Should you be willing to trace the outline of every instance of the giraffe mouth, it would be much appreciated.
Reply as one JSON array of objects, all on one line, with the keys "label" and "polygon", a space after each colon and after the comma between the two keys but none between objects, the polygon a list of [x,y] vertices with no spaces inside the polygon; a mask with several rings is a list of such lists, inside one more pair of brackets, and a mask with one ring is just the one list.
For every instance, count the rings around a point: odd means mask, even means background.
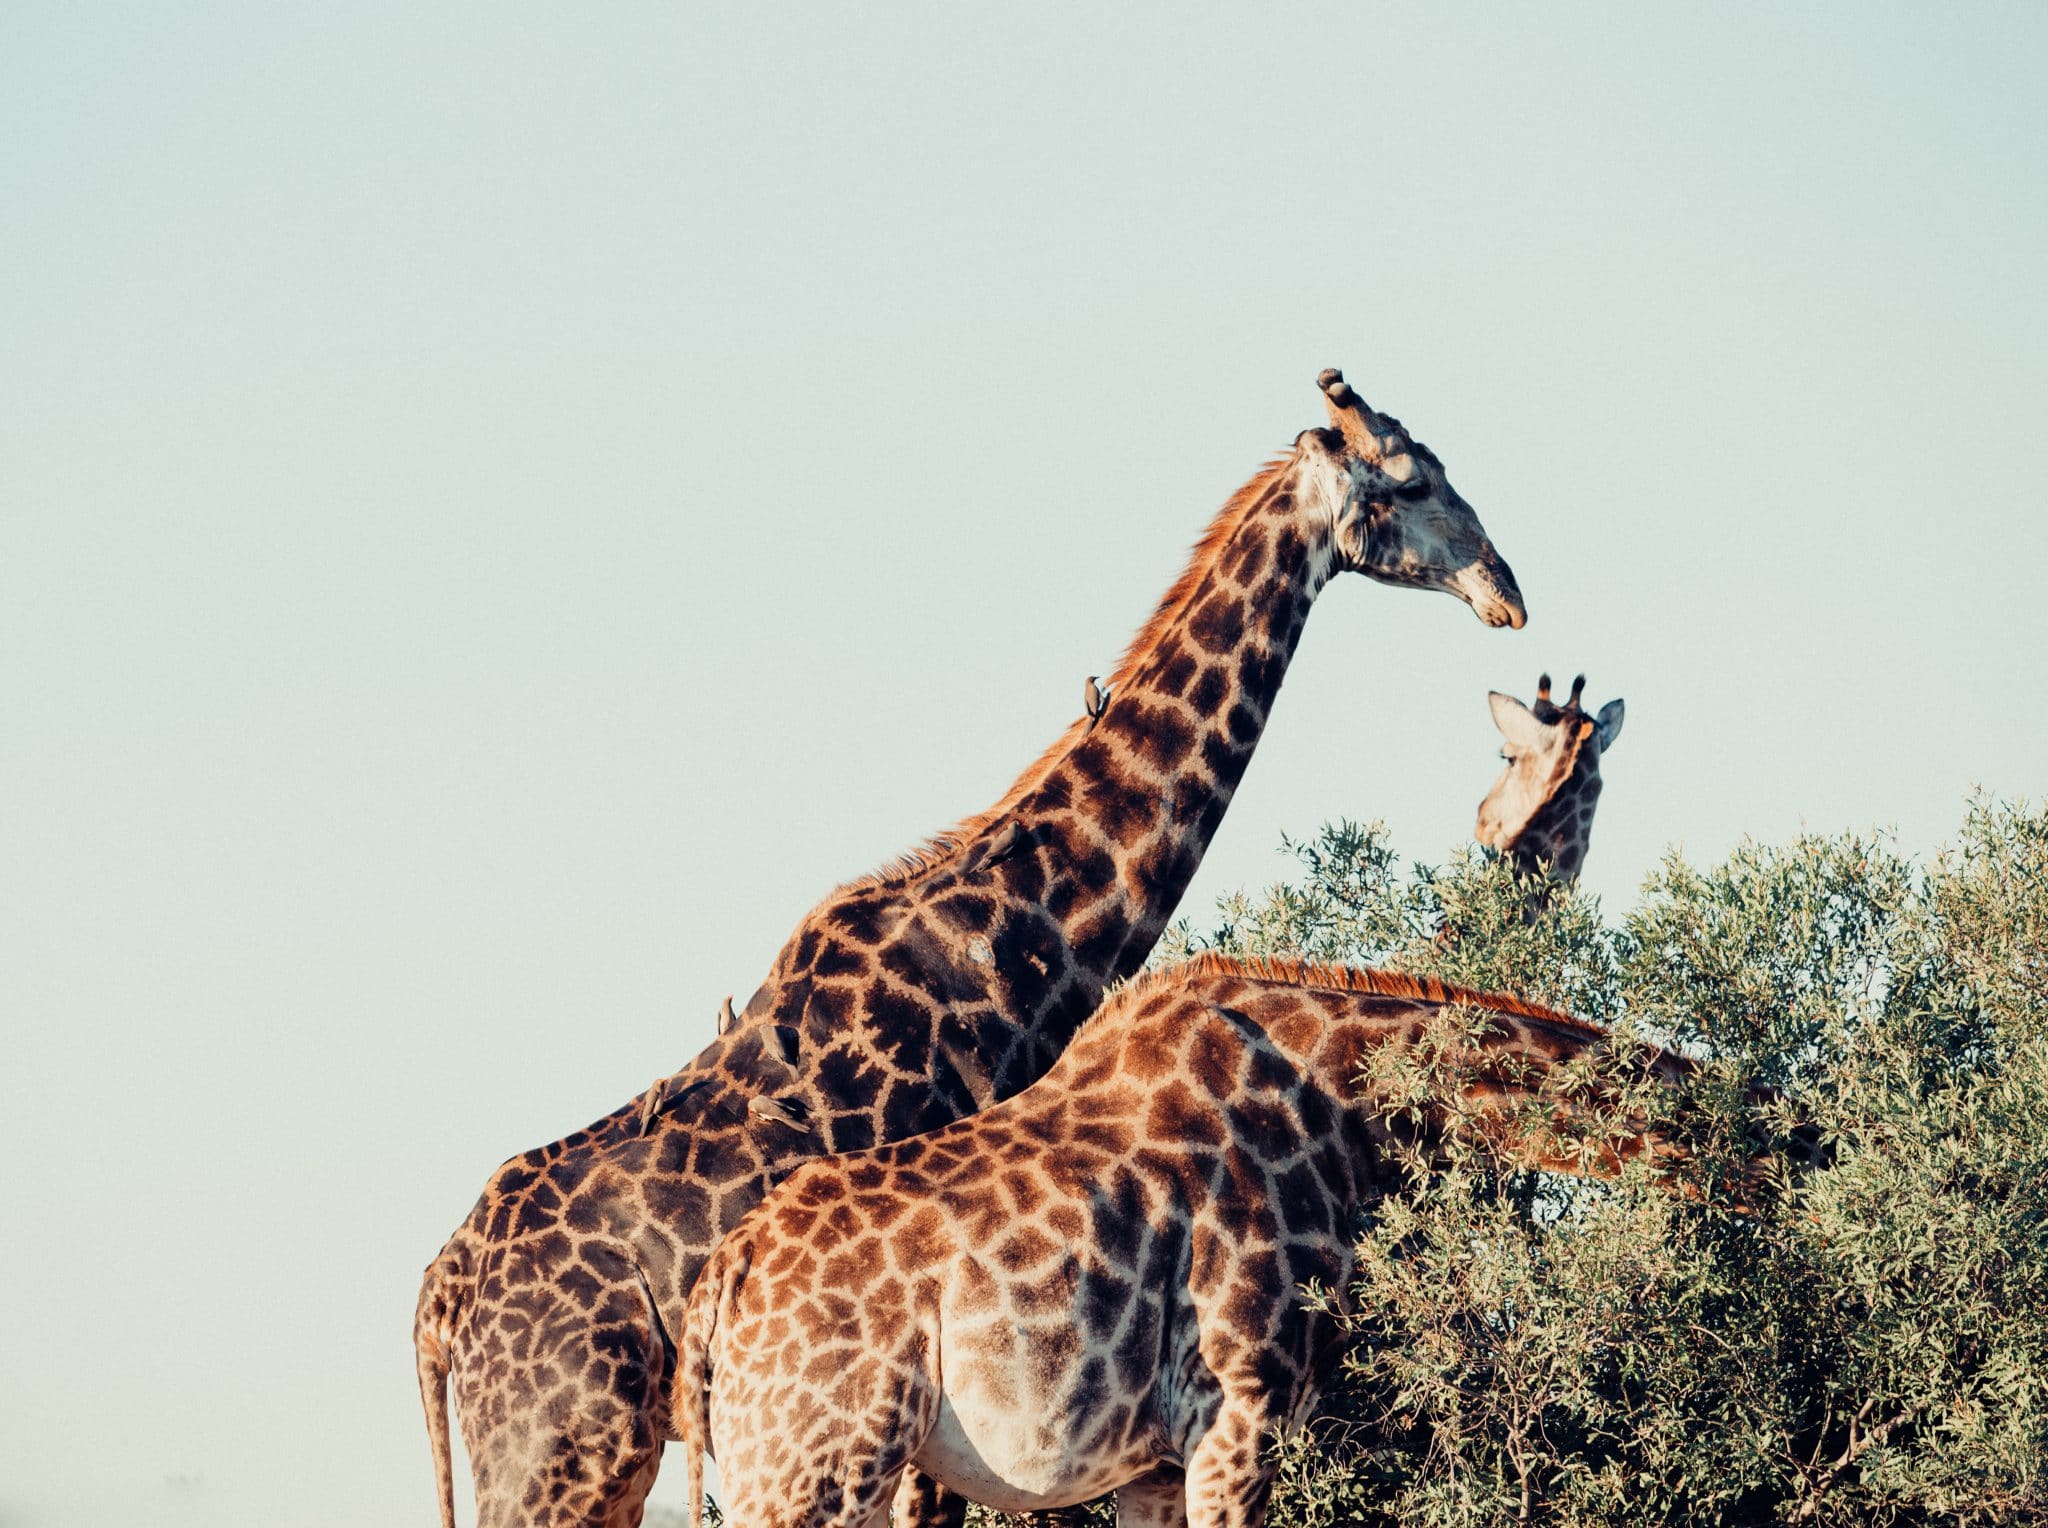
[{"label": "giraffe mouth", "polygon": [[1450,589],[1468,604],[1483,623],[1491,628],[1507,627],[1519,630],[1527,623],[1526,609],[1512,570],[1494,554],[1476,560],[1460,569],[1450,580]]}]

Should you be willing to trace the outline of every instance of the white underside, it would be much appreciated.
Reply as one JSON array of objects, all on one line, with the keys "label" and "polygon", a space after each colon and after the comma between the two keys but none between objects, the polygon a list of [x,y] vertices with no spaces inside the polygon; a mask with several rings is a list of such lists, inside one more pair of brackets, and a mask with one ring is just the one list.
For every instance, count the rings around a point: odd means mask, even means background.
[{"label": "white underside", "polygon": [[992,1408],[985,1412],[966,1402],[964,1415],[950,1396],[942,1396],[937,1421],[914,1459],[918,1468],[970,1499],[1004,1512],[1028,1512],[1072,1505],[1094,1499],[1143,1474],[1156,1461],[1073,1458],[1044,1447],[1035,1416],[1021,1422],[1016,1412]]}]

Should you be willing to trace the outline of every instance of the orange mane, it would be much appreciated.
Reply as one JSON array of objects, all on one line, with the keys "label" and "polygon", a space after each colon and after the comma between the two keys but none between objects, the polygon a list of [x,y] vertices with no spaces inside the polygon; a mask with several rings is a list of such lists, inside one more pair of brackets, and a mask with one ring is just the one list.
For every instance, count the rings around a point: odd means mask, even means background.
[{"label": "orange mane", "polygon": [[1431,978],[1362,967],[1315,963],[1291,958],[1269,957],[1240,958],[1207,951],[1183,963],[1147,972],[1124,990],[1150,990],[1168,983],[1209,976],[1229,976],[1309,988],[1364,993],[1439,1004],[1466,1004],[1491,1011],[1543,1020],[1596,1041],[1610,1037],[1604,1028],[1526,999],[1458,986]]},{"label": "orange mane", "polygon": [[[1113,691],[1128,681],[1190,599],[1240,524],[1293,464],[1293,452],[1271,460],[1229,498],[1194,545],[1185,568],[1132,639],[1107,678],[1106,686]],[[892,859],[874,871],[843,884],[833,895],[905,883],[936,865],[1008,813],[1020,799],[1033,790],[1090,730],[1090,718],[1077,718],[1018,778],[992,807],[966,818]]]}]

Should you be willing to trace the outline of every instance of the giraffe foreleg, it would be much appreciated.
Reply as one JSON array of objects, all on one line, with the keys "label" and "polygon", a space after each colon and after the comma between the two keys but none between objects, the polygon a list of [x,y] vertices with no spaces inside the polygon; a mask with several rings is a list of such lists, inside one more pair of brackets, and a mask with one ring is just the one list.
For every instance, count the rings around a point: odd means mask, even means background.
[{"label": "giraffe foreleg", "polygon": [[1273,1419],[1268,1404],[1249,1397],[1227,1397],[1210,1425],[1189,1455],[1186,1472],[1186,1521],[1194,1528],[1254,1528],[1263,1523],[1273,1481],[1272,1472],[1264,1457],[1265,1435]]}]

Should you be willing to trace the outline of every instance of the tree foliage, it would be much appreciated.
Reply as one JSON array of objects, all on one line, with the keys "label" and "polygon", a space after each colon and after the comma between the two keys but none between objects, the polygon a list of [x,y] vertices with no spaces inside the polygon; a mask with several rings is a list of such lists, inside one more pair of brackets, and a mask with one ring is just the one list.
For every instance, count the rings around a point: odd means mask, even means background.
[{"label": "tree foliage", "polygon": [[[1803,837],[1781,847],[1746,844],[1712,868],[1670,854],[1619,925],[1576,892],[1539,898],[1498,859],[1477,850],[1404,874],[1377,829],[1342,822],[1289,849],[1303,874],[1261,896],[1227,898],[1211,931],[1176,928],[1165,958],[1203,947],[1381,964],[1535,998],[1614,1026],[1618,1040],[1585,1130],[1618,1132],[1646,1112],[1690,1148],[1675,1188],[1638,1160],[1615,1183],[1587,1185],[1520,1171],[1484,1139],[1460,1142],[1441,1171],[1418,1171],[1374,1207],[1348,1292],[1320,1292],[1349,1340],[1336,1377],[1309,1429],[1275,1443],[1281,1474],[1271,1519],[1292,1528],[1345,1524],[2018,1523],[2048,1518],[2048,812],[1978,800],[1950,849],[1918,868],[1877,837]],[[1450,1043],[1387,1059],[1381,1088],[1453,1095],[1462,1047]],[[1682,1097],[1645,1083],[1631,1049],[1644,1040],[1678,1048],[1701,1065]],[[1801,1123],[1819,1127],[1832,1157],[1825,1170],[1794,1171],[1775,1152]]]}]

